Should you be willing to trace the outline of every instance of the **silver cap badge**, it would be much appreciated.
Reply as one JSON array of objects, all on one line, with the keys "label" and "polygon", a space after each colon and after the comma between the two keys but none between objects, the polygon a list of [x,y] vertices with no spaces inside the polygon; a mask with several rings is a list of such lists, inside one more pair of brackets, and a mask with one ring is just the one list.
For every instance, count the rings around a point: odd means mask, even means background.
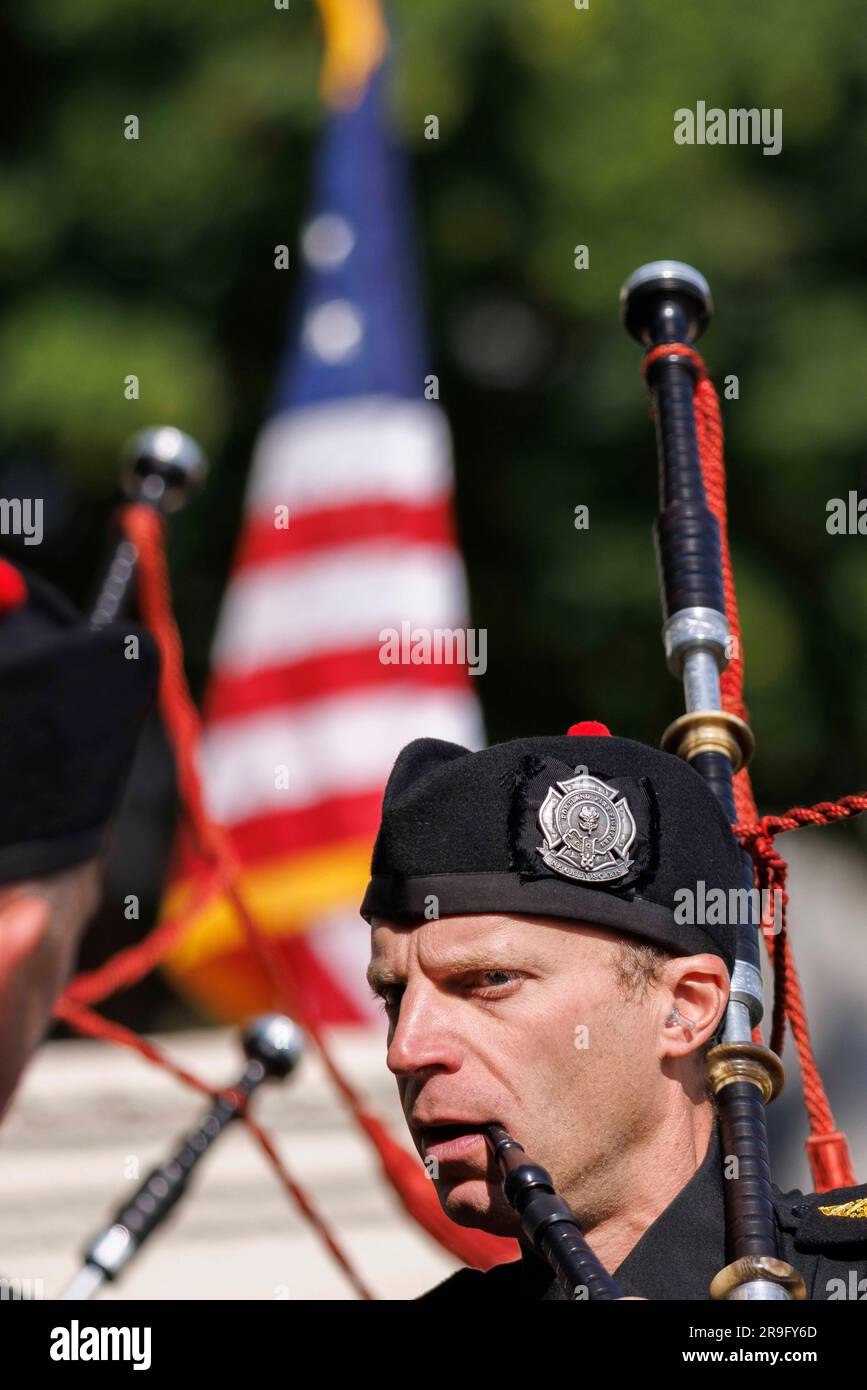
[{"label": "silver cap badge", "polygon": [[557,783],[550,788],[540,809],[538,820],[547,844],[536,849],[550,869],[567,877],[589,883],[614,881],[624,876],[633,864],[627,853],[636,835],[636,825],[626,798],[616,789],[584,773],[571,779]]}]

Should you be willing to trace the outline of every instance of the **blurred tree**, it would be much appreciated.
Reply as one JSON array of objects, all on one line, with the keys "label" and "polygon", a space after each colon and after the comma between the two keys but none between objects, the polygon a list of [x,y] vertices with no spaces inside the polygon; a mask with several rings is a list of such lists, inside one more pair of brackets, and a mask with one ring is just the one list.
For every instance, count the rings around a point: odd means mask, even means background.
[{"label": "blurred tree", "polygon": [[[845,791],[864,781],[867,764],[867,539],[827,536],[824,503],[863,481],[867,410],[867,305],[862,287],[866,188],[859,176],[867,143],[867,19],[842,0],[797,9],[791,1],[662,7],[650,0],[578,10],[561,0],[395,0],[395,106],[400,131],[413,154],[435,365],[456,439],[459,516],[471,580],[474,622],[488,629],[489,671],[480,686],[492,738],[563,728],[577,717],[602,717],[617,731],[654,742],[681,705],[661,656],[650,526],[655,509],[655,462],[636,349],[617,323],[617,287],[638,263],[664,255],[694,261],[711,280],[720,313],[703,346],[714,376],[737,375],[739,398],[726,402],[732,535],[747,653],[747,693],[758,737],[757,790],[767,806]],[[217,462],[208,492],[175,527],[172,558],[194,684],[204,681],[209,636],[230,556],[251,442],[264,412],[293,291],[295,250],[316,123],[319,38],[312,6],[246,8],[233,0],[15,0],[2,22],[8,77],[2,92],[0,485],[29,459],[64,475],[87,499],[92,522],[39,562],[81,597],[93,577],[95,543],[114,487],[116,448],[133,429],[165,419],[200,436]],[[768,158],[758,146],[677,146],[672,139],[676,107],[709,105],[782,108],[783,153]],[[292,247],[292,269],[274,270],[274,245]],[[577,504],[590,506],[590,529],[574,529]],[[126,375],[139,376],[139,400],[124,398]],[[439,140],[425,140],[425,117],[439,117]],[[575,269],[575,246],[589,247],[589,269]],[[139,139],[124,139],[126,116],[138,116]]]}]

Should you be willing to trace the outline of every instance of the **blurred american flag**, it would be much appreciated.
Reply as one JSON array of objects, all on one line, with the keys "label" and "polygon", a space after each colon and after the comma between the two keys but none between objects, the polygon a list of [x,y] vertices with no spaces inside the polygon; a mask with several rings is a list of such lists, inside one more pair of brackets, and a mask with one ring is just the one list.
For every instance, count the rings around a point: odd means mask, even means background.
[{"label": "blurred american flag", "polygon": [[[359,915],[385,781],[398,750],[415,736],[436,736],[479,748],[484,736],[477,700],[462,665],[383,665],[380,634],[387,629],[465,629],[468,619],[464,569],[453,532],[450,437],[425,347],[415,269],[416,248],[403,159],[388,137],[386,37],[376,6],[336,7],[324,5],[332,33],[326,69],[330,106],[316,155],[311,213],[302,234],[303,283],[271,409],[254,451],[240,540],[216,632],[205,716],[202,770],[209,812],[228,828],[243,866],[241,890],[261,929],[271,937],[308,1013],[321,1023],[359,1023],[376,1014],[364,977],[369,931]],[[274,1001],[227,901],[213,901],[195,918],[169,959],[169,971],[186,992],[223,1020],[242,1018]],[[202,866],[182,846],[166,910],[177,911]]]}]

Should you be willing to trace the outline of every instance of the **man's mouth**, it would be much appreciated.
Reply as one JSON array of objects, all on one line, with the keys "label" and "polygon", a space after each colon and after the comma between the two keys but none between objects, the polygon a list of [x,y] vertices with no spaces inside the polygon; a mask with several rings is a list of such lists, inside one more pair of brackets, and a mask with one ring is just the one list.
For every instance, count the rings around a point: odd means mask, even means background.
[{"label": "man's mouth", "polygon": [[434,1158],[440,1163],[477,1160],[486,1146],[485,1134],[486,1122],[480,1121],[434,1122],[418,1127],[425,1159]]}]

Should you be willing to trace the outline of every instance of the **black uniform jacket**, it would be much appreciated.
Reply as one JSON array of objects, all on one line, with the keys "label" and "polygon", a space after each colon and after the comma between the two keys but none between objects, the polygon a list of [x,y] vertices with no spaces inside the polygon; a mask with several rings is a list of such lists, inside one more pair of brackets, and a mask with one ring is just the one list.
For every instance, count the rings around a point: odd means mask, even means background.
[{"label": "black uniform jacket", "polygon": [[[646,1231],[613,1275],[625,1293],[653,1300],[708,1300],[711,1280],[726,1263],[722,1161],[715,1127],[706,1156],[692,1178]],[[772,1188],[780,1258],[792,1264],[805,1280],[807,1300],[867,1300],[867,1185],[805,1196],[797,1190],[784,1193]],[[566,1297],[546,1263],[525,1249],[522,1258],[484,1272],[463,1268],[419,1300],[475,1300],[566,1301]]]}]

